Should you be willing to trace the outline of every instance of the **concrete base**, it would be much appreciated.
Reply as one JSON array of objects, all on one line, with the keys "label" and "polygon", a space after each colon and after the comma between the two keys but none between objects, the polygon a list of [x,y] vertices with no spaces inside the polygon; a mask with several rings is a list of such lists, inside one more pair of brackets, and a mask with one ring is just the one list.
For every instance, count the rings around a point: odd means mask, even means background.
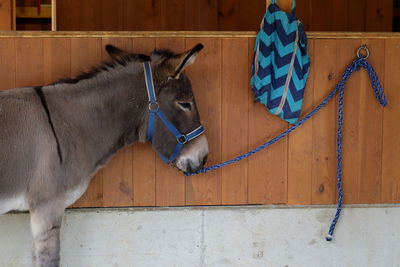
[{"label": "concrete base", "polygon": [[[200,266],[321,266],[361,266],[400,266],[400,205],[392,206],[354,206],[345,208],[332,242],[325,242],[325,236],[335,209],[331,207],[277,207],[263,206],[182,208],[130,209],[91,209],[67,211],[63,221],[62,232],[62,266],[74,267],[105,266],[185,267]],[[0,216],[0,266],[31,266],[31,239],[28,214],[8,214]]]}]

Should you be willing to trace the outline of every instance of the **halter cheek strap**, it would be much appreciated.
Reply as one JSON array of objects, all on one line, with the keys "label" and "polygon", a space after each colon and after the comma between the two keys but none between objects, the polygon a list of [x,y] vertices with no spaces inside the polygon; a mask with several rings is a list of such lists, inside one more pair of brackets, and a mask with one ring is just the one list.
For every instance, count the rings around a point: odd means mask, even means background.
[{"label": "halter cheek strap", "polygon": [[158,154],[166,164],[174,161],[181,152],[183,148],[184,144],[196,138],[204,133],[204,127],[201,125],[189,133],[187,134],[183,134],[168,120],[164,114],[160,109],[156,97],[154,87],[150,62],[143,62],[144,71],[147,91],[149,102],[149,111],[148,124],[146,138],[152,144],[156,118],[158,117],[171,133],[176,137],[177,143],[169,158],[162,154],[156,150]]}]

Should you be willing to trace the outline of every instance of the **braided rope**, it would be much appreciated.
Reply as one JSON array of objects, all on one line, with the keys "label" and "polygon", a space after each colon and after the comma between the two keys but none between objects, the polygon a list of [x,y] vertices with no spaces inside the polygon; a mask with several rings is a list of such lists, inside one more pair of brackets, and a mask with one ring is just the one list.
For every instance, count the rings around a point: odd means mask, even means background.
[{"label": "braided rope", "polygon": [[248,157],[270,146],[289,134],[303,124],[329,102],[336,94],[339,90],[338,119],[337,142],[337,178],[338,200],[337,209],[329,230],[326,240],[331,241],[337,223],[339,219],[342,207],[343,198],[342,183],[342,137],[343,115],[343,108],[345,84],[352,74],[354,72],[360,70],[361,67],[365,69],[368,73],[375,96],[382,107],[386,106],[387,102],[382,87],[375,71],[372,66],[367,62],[365,58],[361,56],[350,64],[346,69],[342,76],[341,80],[338,84],[320,104],[316,106],[313,110],[292,126],[277,136],[263,144],[248,152],[225,162],[204,168],[192,173],[185,173],[186,176],[190,176],[202,173],[205,173],[239,161]]}]

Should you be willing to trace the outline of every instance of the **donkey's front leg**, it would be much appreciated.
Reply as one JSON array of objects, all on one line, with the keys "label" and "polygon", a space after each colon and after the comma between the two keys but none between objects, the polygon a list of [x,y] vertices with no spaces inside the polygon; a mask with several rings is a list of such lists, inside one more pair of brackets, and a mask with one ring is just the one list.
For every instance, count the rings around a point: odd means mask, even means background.
[{"label": "donkey's front leg", "polygon": [[60,230],[62,219],[64,212],[64,204],[57,201],[42,204],[39,206],[32,208],[30,212],[31,220],[31,228],[34,245],[33,258],[35,267],[55,267],[59,266],[60,256]]}]

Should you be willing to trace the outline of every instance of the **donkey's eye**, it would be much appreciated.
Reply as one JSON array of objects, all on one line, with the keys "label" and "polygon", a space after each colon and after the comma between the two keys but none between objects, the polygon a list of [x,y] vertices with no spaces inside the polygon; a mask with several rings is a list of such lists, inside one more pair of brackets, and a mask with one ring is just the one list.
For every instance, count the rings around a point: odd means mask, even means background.
[{"label": "donkey's eye", "polygon": [[181,109],[185,111],[191,111],[192,109],[192,103],[190,102],[176,102],[177,106]]}]

